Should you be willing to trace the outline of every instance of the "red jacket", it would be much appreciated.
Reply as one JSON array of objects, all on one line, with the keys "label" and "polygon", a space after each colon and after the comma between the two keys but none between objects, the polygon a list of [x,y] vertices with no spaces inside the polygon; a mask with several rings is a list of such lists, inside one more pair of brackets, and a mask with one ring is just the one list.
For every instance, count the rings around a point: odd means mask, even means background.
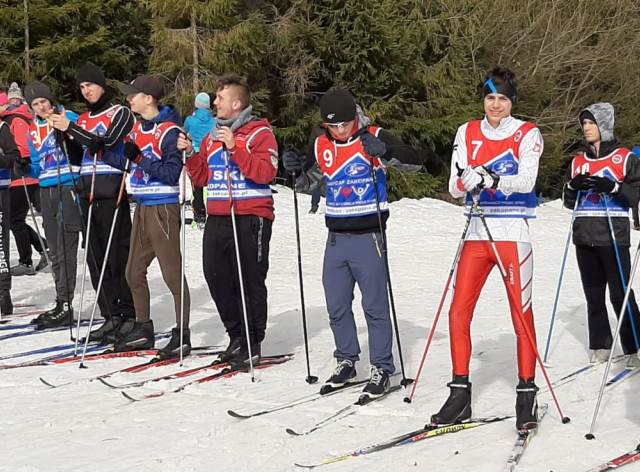
[{"label": "red jacket", "polygon": [[[30,124],[34,117],[30,112],[26,104],[21,105],[8,111],[0,112],[0,118],[10,125],[10,129],[22,158],[30,160],[29,135]],[[39,180],[31,177],[25,177],[26,185],[39,184]],[[22,179],[18,179],[11,182],[10,187],[22,186]]]},{"label": "red jacket", "polygon": [[[234,132],[236,145],[229,153],[232,167],[231,176],[234,197],[235,213],[239,215],[254,215],[274,220],[273,200],[269,186],[276,176],[278,164],[277,155],[277,143],[270,125],[266,119],[256,119],[245,124]],[[224,161],[224,155],[221,142],[213,140],[209,133],[202,142],[199,152],[188,159],[186,167],[194,186],[208,187],[207,211],[210,216],[230,216],[230,201],[228,197],[227,176]]]}]

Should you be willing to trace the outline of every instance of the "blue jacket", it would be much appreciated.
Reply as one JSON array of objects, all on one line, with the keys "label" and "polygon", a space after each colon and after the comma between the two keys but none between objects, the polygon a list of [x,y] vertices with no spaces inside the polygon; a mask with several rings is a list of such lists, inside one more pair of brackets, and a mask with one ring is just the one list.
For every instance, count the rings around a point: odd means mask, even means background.
[{"label": "blue jacket", "polygon": [[[75,166],[72,167],[63,149],[58,142],[55,136],[55,131],[50,128],[50,132],[42,142],[37,144],[34,142],[38,129],[46,125],[46,121],[36,116],[31,126],[31,132],[29,138],[29,144],[31,159],[31,168],[30,175],[35,178],[39,178],[41,187],[50,187],[58,184],[58,172],[60,176],[60,184],[68,186],[73,185],[72,178],[76,180],[79,178],[79,167]],[[78,114],[68,110],[63,110],[67,118],[73,122],[77,122]]]},{"label": "blue jacket", "polygon": [[216,119],[212,114],[211,110],[207,109],[197,109],[188,117],[187,117],[184,123],[184,130],[190,135],[192,139],[195,152],[199,152],[200,146],[202,141],[211,130],[216,126]]}]

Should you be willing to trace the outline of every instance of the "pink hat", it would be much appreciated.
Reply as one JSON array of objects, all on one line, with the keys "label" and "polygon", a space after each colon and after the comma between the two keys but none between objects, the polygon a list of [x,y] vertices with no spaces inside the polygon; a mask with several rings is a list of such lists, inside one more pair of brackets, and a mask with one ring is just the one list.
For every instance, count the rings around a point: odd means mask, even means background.
[{"label": "pink hat", "polygon": [[2,92],[0,92],[0,106],[6,105],[8,102],[8,97],[6,93]]}]

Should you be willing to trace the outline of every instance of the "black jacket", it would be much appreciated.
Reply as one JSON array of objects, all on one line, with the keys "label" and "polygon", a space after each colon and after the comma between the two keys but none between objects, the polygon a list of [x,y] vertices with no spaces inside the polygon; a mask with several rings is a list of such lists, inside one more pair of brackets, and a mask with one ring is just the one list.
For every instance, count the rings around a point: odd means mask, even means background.
[{"label": "black jacket", "polygon": [[12,169],[15,161],[20,159],[20,154],[8,124],[0,121],[0,168],[7,169]]},{"label": "black jacket", "polygon": [[[93,141],[104,140],[104,147],[107,151],[118,144],[131,130],[135,122],[135,118],[129,108],[123,106],[114,116],[112,124],[103,137],[92,134],[75,123],[71,123],[65,134],[71,137],[78,145],[86,146]],[[122,176],[117,174],[95,176],[94,199],[116,198],[119,191]],[[86,199],[90,197],[92,175],[85,175],[80,178],[78,190],[81,197]],[[99,114],[114,105],[107,97],[90,108],[90,113]],[[69,147],[70,160],[73,165],[81,165],[83,152],[78,152],[78,148]]]},{"label": "black jacket", "polygon": [[[573,241],[575,245],[600,246],[612,245],[611,232],[609,226],[608,219],[604,217],[580,217],[574,219],[573,228]],[[637,207],[640,194],[640,160],[633,155],[627,161],[624,181],[619,183],[619,191],[611,195],[611,198],[631,208]],[[617,242],[621,246],[630,246],[630,222],[628,217],[611,217],[612,224]],[[589,146],[586,151],[588,158],[595,159],[609,155],[621,146],[617,140],[613,140],[601,143],[598,156]],[[569,188],[568,183],[564,185],[563,194],[563,202],[565,207],[573,210],[575,206],[577,191]],[[572,171],[570,165],[568,174]],[[568,181],[572,178],[569,174]]]}]

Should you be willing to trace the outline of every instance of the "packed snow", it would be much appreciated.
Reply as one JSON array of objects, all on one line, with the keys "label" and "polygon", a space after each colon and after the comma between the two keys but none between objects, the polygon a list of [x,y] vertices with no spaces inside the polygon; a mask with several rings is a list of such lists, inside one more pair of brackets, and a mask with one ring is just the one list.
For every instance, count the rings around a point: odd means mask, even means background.
[{"label": "packed snow", "polygon": [[[77,364],[30,367],[0,371],[0,433],[0,470],[13,472],[62,471],[295,471],[294,462],[313,463],[422,427],[447,398],[446,382],[451,378],[446,304],[412,405],[402,402],[406,392],[397,392],[307,436],[293,438],[284,428],[304,429],[357,399],[358,389],[298,407],[248,420],[233,419],[225,412],[230,408],[246,414],[315,392],[321,384],[307,385],[299,296],[292,191],[276,185],[276,218],[271,245],[269,277],[269,324],[262,354],[295,352],[295,358],[286,364],[256,371],[256,383],[246,374],[189,387],[181,392],[132,404],[119,391],[84,379],[141,362],[139,358],[87,362],[88,369],[79,369]],[[392,203],[388,234],[390,267],[407,376],[415,375],[465,221],[461,207],[433,199],[405,200]],[[600,365],[556,390],[561,406],[572,422],[562,425],[549,393],[539,393],[539,403],[549,403],[549,410],[517,471],[584,471],[637,445],[640,410],[638,403],[639,378],[633,376],[606,390],[593,441],[586,441],[604,368]],[[502,471],[516,436],[513,419],[321,467],[327,471]],[[483,291],[472,323],[473,355],[471,366],[474,416],[513,414],[517,379],[515,340],[504,289],[496,267]],[[322,259],[327,232],[322,213],[307,214],[310,197],[300,195],[303,264],[312,374],[326,380],[334,367],[333,346],[321,281]],[[534,251],[534,308],[539,348],[543,353],[563,250],[571,216],[557,200],[541,206],[531,228]],[[587,364],[586,306],[571,245],[558,311],[548,370],[554,380]],[[226,346],[227,339],[201,271],[201,231],[188,226],[186,271],[192,299],[191,344]],[[32,304],[41,309],[53,305],[54,293],[50,274],[13,278],[13,303]],[[173,304],[155,262],[149,271],[155,331],[168,331],[174,324]],[[68,342],[67,330],[1,340],[0,356]],[[363,353],[357,367],[359,379],[369,376],[366,329],[357,291],[354,303]],[[118,374],[111,379],[119,384],[179,370],[174,365],[154,368],[139,374]],[[133,395],[174,388],[190,378],[126,390]],[[51,382],[74,382],[56,390],[41,384],[39,376]],[[185,358],[185,368],[206,363],[209,359]],[[9,364],[39,358],[32,356],[0,361]],[[539,368],[536,381],[543,391],[546,384]],[[81,271],[79,267],[75,307],[77,313]],[[87,282],[86,302],[92,302],[94,295]],[[614,363],[611,376],[624,367]],[[85,302],[84,317],[88,317],[91,305]],[[632,256],[639,237],[634,232]],[[640,470],[640,465],[630,465],[624,470]]]}]

